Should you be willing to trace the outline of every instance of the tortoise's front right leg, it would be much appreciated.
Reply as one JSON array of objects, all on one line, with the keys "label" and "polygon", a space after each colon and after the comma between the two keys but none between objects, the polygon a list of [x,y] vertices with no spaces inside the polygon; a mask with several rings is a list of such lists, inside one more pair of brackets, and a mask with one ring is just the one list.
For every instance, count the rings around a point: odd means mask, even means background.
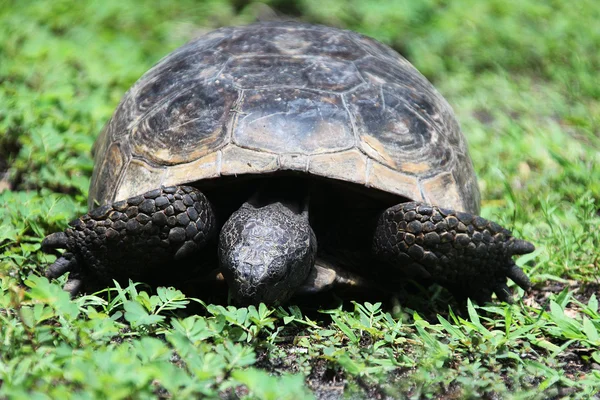
[{"label": "tortoise's front right leg", "polygon": [[134,197],[97,208],[70,223],[70,227],[63,232],[54,233],[46,237],[42,243],[42,249],[48,253],[53,249],[67,249],[47,270],[45,275],[49,278],[56,278],[70,271],[69,278],[64,288],[73,296],[84,290],[86,286],[93,286],[99,283],[109,283],[113,280],[144,279],[160,273],[171,275],[179,264],[175,262],[199,251],[216,234],[216,224],[213,210],[207,198],[196,188],[185,186],[174,186],[154,190]]}]

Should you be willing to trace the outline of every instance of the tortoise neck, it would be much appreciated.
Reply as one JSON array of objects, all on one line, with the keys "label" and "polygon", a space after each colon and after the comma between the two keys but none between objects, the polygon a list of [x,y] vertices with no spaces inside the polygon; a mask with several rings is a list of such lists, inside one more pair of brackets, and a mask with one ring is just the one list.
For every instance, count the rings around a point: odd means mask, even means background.
[{"label": "tortoise neck", "polygon": [[305,179],[297,178],[283,177],[264,181],[246,202],[254,208],[261,208],[276,203],[281,203],[285,208],[298,215],[302,214],[308,219],[310,192],[310,183]]},{"label": "tortoise neck", "polygon": [[281,180],[275,180],[261,185],[257,191],[236,211],[232,214],[222,227],[219,242],[219,260],[224,276],[228,283],[233,297],[239,304],[277,303],[286,301],[303,283],[314,263],[317,250],[316,238],[310,226],[308,215],[308,191],[303,185]]}]

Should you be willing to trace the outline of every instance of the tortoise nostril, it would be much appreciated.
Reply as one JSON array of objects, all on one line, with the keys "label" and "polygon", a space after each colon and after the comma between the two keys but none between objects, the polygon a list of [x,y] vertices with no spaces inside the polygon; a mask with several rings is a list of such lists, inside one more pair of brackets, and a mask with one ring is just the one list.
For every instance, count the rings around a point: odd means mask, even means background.
[{"label": "tortoise nostril", "polygon": [[244,265],[239,271],[239,276],[242,280],[247,282],[249,281],[253,281],[253,276],[254,276],[252,272],[253,266],[249,264],[244,264]]}]

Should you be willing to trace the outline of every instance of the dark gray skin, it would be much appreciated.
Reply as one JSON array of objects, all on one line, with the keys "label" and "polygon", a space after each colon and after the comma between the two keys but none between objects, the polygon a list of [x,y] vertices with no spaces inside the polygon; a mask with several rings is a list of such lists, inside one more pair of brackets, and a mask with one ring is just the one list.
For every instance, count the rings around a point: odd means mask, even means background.
[{"label": "dark gray skin", "polygon": [[529,289],[530,280],[514,262],[512,256],[532,253],[535,249],[531,243],[513,237],[511,232],[496,223],[468,213],[453,211],[417,202],[410,202],[391,207],[384,211],[379,219],[375,233],[372,249],[375,256],[393,267],[403,267],[409,269],[411,275],[423,279],[430,279],[451,291],[457,300],[465,300],[471,298],[479,302],[489,301],[493,292],[502,301],[511,302],[511,293],[506,284],[507,276],[523,289]]},{"label": "dark gray skin", "polygon": [[[65,288],[72,295],[111,284],[113,279],[125,282],[129,279],[165,282],[165,275],[189,274],[189,264],[182,261],[196,254],[210,242],[217,234],[214,209],[204,195],[193,187],[184,186],[163,188],[95,209],[70,223],[70,227],[63,232],[54,233],[46,237],[41,245],[47,253],[55,249],[67,249],[59,259],[47,269],[46,274],[51,279],[70,272]],[[166,265],[174,267],[165,274]]]},{"label": "dark gray skin", "polygon": [[[48,278],[54,278],[71,272],[65,288],[73,295],[101,283],[108,284],[113,280],[160,278],[166,265],[184,265],[181,260],[206,258],[213,248],[207,245],[217,232],[213,207],[197,188],[183,186],[160,189],[94,210],[74,221],[65,232],[51,234],[43,242],[44,251],[63,247],[66,251],[47,271]],[[506,282],[508,277],[524,289],[530,288],[529,280],[512,259],[513,255],[530,253],[535,249],[531,243],[514,238],[509,231],[490,221],[467,213],[456,212],[416,202],[408,202],[391,207],[381,213],[373,233],[370,256],[391,268],[389,275],[429,279],[447,288],[459,299],[471,298],[480,302],[490,300],[493,292],[501,300],[510,302],[511,298]],[[299,206],[302,202],[292,203],[275,201],[254,205],[249,200],[234,212],[221,228],[218,246],[220,269],[228,284],[233,298],[238,304],[283,303],[296,293],[330,289],[347,277],[336,278],[335,268],[315,268],[317,242],[309,222],[307,209]],[[322,279],[327,279],[334,284],[321,285]]]},{"label": "dark gray skin", "polygon": [[221,230],[219,244],[219,259],[222,272],[230,287],[233,298],[240,303],[274,303],[287,301],[305,280],[314,264],[317,251],[316,237],[309,224],[308,211],[298,213],[291,207],[278,202],[259,207],[254,206],[247,202],[228,219]]}]

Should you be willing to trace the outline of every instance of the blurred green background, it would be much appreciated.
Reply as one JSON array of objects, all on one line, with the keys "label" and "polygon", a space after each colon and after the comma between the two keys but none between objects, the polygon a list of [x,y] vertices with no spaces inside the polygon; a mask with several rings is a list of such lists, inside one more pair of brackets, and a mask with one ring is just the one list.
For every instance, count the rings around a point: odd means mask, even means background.
[{"label": "blurred green background", "polygon": [[[596,0],[561,1],[557,0],[304,0],[292,1],[192,0],[19,1],[0,0],[0,249],[0,272],[5,303],[0,302],[2,322],[24,330],[18,319],[11,319],[21,307],[13,295],[31,272],[38,276],[53,258],[40,253],[40,242],[45,234],[64,228],[68,221],[84,211],[93,164],[89,149],[128,87],[163,56],[194,37],[217,27],[275,19],[294,19],[355,30],[389,44],[413,63],[452,104],[468,141],[482,192],[482,215],[496,220],[537,245],[536,254],[520,261],[536,285],[521,313],[544,309],[548,296],[568,290],[558,303],[567,309],[571,296],[586,302],[599,291],[600,201],[600,3]],[[573,315],[588,329],[581,340],[561,330],[526,331],[533,337],[511,349],[515,359],[531,351],[530,343],[537,343],[536,367],[510,364],[499,369],[472,360],[492,354],[476,348],[469,359],[452,347],[447,355],[457,363],[427,363],[438,357],[426,352],[414,361],[423,375],[415,381],[425,397],[438,395],[456,384],[458,395],[512,392],[544,382],[558,396],[563,388],[599,385],[600,375],[593,374],[595,360],[588,355],[576,356],[576,368],[584,378],[569,370],[566,350],[600,345],[592,329],[600,330],[600,320],[589,313],[587,326],[577,306]],[[345,358],[323,358],[353,377],[369,376]],[[12,355],[15,366],[24,355],[13,349],[25,346],[4,337],[2,353]],[[519,377],[557,373],[553,381],[533,380],[526,384]],[[306,377],[312,372],[310,360],[291,369]],[[377,375],[386,394],[385,375]],[[427,387],[427,378],[443,383]],[[273,346],[259,341],[254,348]],[[0,374],[7,370],[0,361]],[[499,348],[489,345],[492,353]]]}]

